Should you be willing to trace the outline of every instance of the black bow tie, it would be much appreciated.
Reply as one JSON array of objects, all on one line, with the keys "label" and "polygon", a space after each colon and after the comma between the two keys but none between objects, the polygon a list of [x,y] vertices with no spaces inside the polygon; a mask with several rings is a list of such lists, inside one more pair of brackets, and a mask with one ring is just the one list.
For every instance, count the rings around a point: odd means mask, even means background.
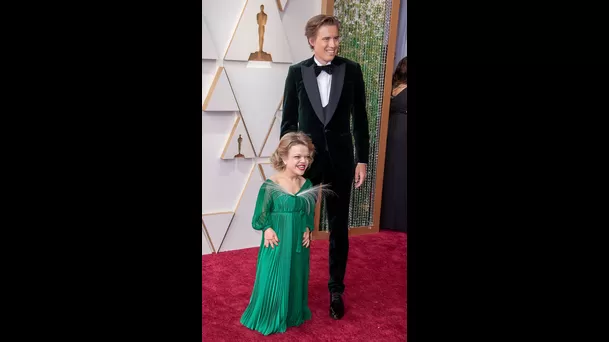
[{"label": "black bow tie", "polygon": [[315,70],[316,78],[322,72],[320,71],[324,71],[331,75],[333,71],[333,65],[329,64],[327,65],[321,66],[315,65]]}]

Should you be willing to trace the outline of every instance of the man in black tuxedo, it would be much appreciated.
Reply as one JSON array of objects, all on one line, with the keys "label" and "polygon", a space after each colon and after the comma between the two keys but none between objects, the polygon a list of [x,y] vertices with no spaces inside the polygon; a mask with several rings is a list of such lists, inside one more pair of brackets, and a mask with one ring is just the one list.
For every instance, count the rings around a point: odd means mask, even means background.
[{"label": "man in black tuxedo", "polygon": [[[315,157],[311,166],[304,175],[316,185],[320,183],[329,184],[336,195],[326,197],[326,204],[330,231],[329,244],[329,266],[330,316],[335,319],[341,319],[345,311],[342,296],[345,287],[344,282],[349,245],[348,236],[348,220],[351,189],[354,179],[356,188],[361,186],[365,178],[369,152],[369,136],[363,75],[359,64],[344,58],[336,56],[339,45],[339,34],[340,24],[336,16],[318,15],[308,21],[305,28],[305,35],[315,56],[289,67],[285,85],[281,136],[289,132],[302,131],[310,136],[315,146]],[[353,135],[355,143],[355,159],[350,124],[351,115],[353,119]]]}]

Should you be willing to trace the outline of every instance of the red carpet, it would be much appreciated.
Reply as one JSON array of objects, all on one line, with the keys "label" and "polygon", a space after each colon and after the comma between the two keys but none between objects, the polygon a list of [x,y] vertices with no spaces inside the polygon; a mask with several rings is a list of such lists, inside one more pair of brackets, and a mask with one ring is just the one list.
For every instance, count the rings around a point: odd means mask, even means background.
[{"label": "red carpet", "polygon": [[266,337],[241,325],[239,320],[249,301],[254,280],[258,248],[252,248],[202,256],[202,318],[202,342],[235,341],[406,341],[406,234],[396,232],[382,231],[376,234],[356,236],[350,238],[350,249],[345,282],[346,286],[344,298],[346,312],[342,320],[336,321],[328,317],[329,295],[327,287],[328,275],[328,241],[313,240],[311,247],[311,268],[309,286],[309,306],[312,312],[312,319],[297,327],[289,328],[284,334],[274,334]]}]

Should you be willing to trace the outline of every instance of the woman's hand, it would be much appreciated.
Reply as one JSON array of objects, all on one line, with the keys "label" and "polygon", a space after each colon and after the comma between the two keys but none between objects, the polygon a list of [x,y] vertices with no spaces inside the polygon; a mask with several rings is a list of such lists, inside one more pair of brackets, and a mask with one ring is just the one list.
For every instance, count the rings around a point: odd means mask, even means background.
[{"label": "woman's hand", "polygon": [[303,236],[303,246],[308,247],[310,246],[311,236],[311,234],[309,229],[307,226],[306,231]]},{"label": "woman's hand", "polygon": [[279,241],[275,232],[272,228],[269,228],[265,230],[264,235],[264,246],[266,247],[270,246],[274,249],[275,246],[277,246]]}]

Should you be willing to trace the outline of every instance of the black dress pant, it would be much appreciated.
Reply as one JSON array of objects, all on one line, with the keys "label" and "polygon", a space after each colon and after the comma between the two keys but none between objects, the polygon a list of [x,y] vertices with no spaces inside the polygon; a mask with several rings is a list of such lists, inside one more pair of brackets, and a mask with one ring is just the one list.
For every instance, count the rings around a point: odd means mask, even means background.
[{"label": "black dress pant", "polygon": [[349,244],[348,236],[349,226],[348,218],[349,214],[350,198],[354,174],[354,168],[345,168],[339,169],[333,166],[331,162],[325,157],[320,160],[315,159],[314,163],[323,163],[323,171],[309,178],[314,185],[321,183],[328,185],[333,192],[332,194],[325,196],[326,211],[328,219],[329,239],[329,277],[328,288],[331,293],[337,292],[342,294],[345,288],[344,281],[348,256]]}]

